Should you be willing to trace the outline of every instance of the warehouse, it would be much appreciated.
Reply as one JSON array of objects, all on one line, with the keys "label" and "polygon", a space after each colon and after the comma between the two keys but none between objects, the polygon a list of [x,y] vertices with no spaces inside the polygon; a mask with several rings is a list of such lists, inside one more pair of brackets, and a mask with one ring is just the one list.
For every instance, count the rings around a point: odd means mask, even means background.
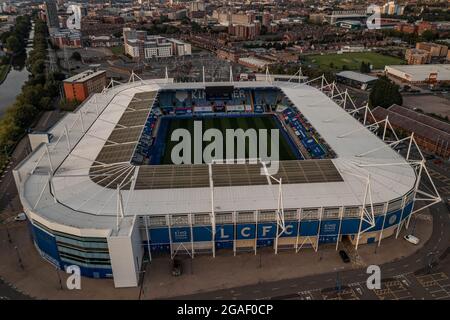
[{"label": "warehouse", "polygon": [[343,71],[336,74],[336,80],[341,83],[357,88],[363,90],[367,90],[371,88],[377,80],[379,78],[352,71]]},{"label": "warehouse", "polygon": [[389,77],[399,80],[403,82],[414,84],[425,83],[433,84],[450,82],[450,64],[426,64],[424,65],[393,65],[385,67],[385,74]]}]

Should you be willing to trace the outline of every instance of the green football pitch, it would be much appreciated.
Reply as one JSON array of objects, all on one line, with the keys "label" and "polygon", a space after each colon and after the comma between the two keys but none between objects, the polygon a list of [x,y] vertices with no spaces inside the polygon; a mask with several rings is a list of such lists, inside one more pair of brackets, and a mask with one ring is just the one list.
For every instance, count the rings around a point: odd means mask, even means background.
[{"label": "green football pitch", "polygon": [[318,65],[320,68],[328,70],[341,70],[344,65],[350,70],[359,70],[362,62],[369,63],[373,66],[374,69],[383,69],[387,65],[394,65],[403,64],[406,62],[399,58],[388,56],[373,52],[353,52],[355,53],[332,54],[317,55],[313,55],[307,56],[307,61],[314,64]]},{"label": "green football pitch", "polygon": [[[226,129],[243,129],[244,131],[248,129],[255,129],[257,133],[259,129],[267,129],[267,138],[268,154],[271,155],[270,130],[279,128],[277,121],[273,116],[266,115],[245,117],[221,117],[189,118],[172,118],[162,119],[169,122],[165,124],[167,131],[163,156],[161,158],[161,164],[172,164],[171,155],[173,147],[181,141],[171,141],[173,131],[180,128],[186,129],[190,132],[191,138],[191,151],[192,163],[194,163],[193,159],[194,139],[194,121],[202,121],[202,133],[211,128],[219,129],[222,133],[223,141],[223,154],[226,155],[226,148],[225,144],[226,136]],[[293,150],[287,139],[280,130],[279,135],[279,154],[280,160],[294,160],[299,158]],[[246,150],[246,159],[249,159],[249,144],[247,139],[245,146]],[[209,141],[203,141],[203,149],[212,142]],[[235,140],[234,147],[234,154],[236,159],[236,153],[237,143]]]}]

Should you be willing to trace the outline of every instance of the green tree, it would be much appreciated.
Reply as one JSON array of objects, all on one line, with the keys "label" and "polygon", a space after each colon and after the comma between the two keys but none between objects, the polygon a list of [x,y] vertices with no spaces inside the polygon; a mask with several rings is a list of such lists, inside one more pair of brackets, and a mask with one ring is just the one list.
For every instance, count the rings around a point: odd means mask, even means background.
[{"label": "green tree", "polygon": [[378,79],[374,85],[369,96],[369,106],[374,107],[380,106],[384,108],[387,108],[394,104],[401,105],[403,101],[401,95],[399,91],[399,86],[395,84],[386,77],[381,77],[383,78]]},{"label": "green tree", "polygon": [[361,63],[360,68],[360,72],[363,73],[370,73],[371,71],[370,63],[369,62],[365,63],[364,61],[362,62]]},{"label": "green tree", "polygon": [[361,73],[365,73],[366,67],[365,68],[365,63],[366,62],[362,61],[360,67],[360,71]]},{"label": "green tree", "polygon": [[6,41],[6,48],[10,51],[14,53],[18,53],[23,49],[21,43],[17,37],[13,35],[12,35],[8,37]]},{"label": "green tree", "polygon": [[77,51],[76,51],[72,53],[71,58],[72,60],[81,61],[82,58],[80,53]]},{"label": "green tree", "polygon": [[436,39],[437,39],[438,35],[434,32],[430,30],[427,30],[422,33],[421,38],[426,41],[432,41]]}]

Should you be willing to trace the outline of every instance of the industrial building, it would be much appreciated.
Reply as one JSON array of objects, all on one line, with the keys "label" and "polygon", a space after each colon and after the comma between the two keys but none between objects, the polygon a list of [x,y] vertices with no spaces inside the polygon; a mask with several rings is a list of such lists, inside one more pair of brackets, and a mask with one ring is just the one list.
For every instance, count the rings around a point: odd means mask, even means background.
[{"label": "industrial building", "polygon": [[408,83],[416,84],[421,83],[426,83],[433,84],[437,83],[450,82],[450,64],[427,64],[425,65],[391,65],[385,67],[385,71],[386,75],[395,79]]},{"label": "industrial building", "polygon": [[336,80],[341,83],[360,89],[365,90],[370,89],[374,84],[377,80],[379,78],[372,76],[352,71],[342,71],[336,74]]}]

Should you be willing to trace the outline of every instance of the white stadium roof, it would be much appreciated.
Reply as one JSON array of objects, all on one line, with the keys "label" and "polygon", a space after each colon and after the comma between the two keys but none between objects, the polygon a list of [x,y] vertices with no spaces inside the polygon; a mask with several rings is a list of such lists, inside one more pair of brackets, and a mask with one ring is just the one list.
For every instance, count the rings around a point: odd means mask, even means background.
[{"label": "white stadium roof", "polygon": [[[146,80],[112,87],[103,93],[94,95],[73,113],[68,114],[49,131],[54,137],[48,145],[49,158],[46,145],[42,144],[14,169],[22,202],[28,214],[37,221],[43,220],[55,229],[87,236],[107,236],[116,223],[118,196],[116,189],[105,188],[94,182],[89,175],[89,171],[109,136],[135,94],[167,88],[176,89],[205,87],[204,83],[168,83],[164,80]],[[234,87],[278,87],[283,91],[335,152],[338,157],[331,160],[343,178],[343,182],[283,184],[284,208],[360,206],[363,201],[366,185],[366,177],[370,174],[372,203],[383,203],[403,196],[413,189],[416,179],[415,172],[405,160],[321,91],[308,85],[283,82],[234,82]],[[121,225],[131,225],[134,215],[156,215],[194,213],[207,213],[211,211],[211,197],[210,188],[146,189],[129,190],[121,190],[124,216]],[[278,185],[252,185],[252,186],[214,187],[214,211],[219,212],[276,209]],[[126,175],[137,175],[136,167],[128,163],[122,163],[120,168]],[[231,83],[206,83],[211,86],[226,85]],[[363,156],[357,156],[374,149],[378,150]],[[382,166],[389,163],[399,163],[394,166]],[[51,170],[55,172],[53,178],[49,180]],[[378,166],[359,166],[375,164]]]}]

